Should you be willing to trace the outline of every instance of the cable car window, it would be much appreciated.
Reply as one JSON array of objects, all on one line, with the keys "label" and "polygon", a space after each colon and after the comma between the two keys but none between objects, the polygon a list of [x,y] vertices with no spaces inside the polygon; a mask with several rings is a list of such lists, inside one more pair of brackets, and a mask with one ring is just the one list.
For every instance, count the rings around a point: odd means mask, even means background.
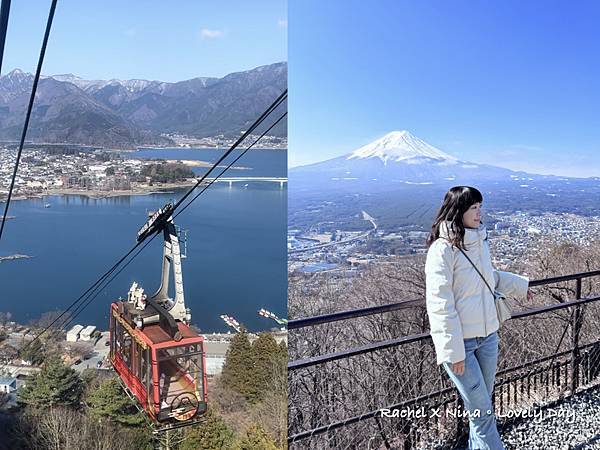
[{"label": "cable car window", "polygon": [[161,409],[171,405],[174,400],[182,396],[191,394],[198,398],[203,398],[204,391],[202,369],[202,352],[200,344],[193,344],[157,350],[159,374],[159,389]]},{"label": "cable car window", "polygon": [[117,323],[117,352],[120,354],[123,361],[130,370],[132,366],[132,340],[131,336],[127,330],[119,323]]},{"label": "cable car window", "polygon": [[110,326],[109,324],[110,330],[109,328],[110,334],[110,354],[111,358],[114,357],[116,348],[115,338],[116,326],[116,320],[112,314],[112,310],[111,309]]},{"label": "cable car window", "polygon": [[144,349],[138,348],[138,352],[140,356],[140,378],[146,390],[148,390],[149,383],[148,382],[148,350]]}]

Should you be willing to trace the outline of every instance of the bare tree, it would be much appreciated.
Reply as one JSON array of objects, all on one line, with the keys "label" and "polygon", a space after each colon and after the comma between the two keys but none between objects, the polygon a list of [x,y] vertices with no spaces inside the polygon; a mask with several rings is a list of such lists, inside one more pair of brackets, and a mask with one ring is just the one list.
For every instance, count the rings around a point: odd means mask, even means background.
[{"label": "bare tree", "polygon": [[8,322],[10,322],[12,315],[10,312],[0,312],[0,325],[2,326],[6,326]]},{"label": "bare tree", "polygon": [[62,311],[50,311],[43,313],[37,320],[33,320],[29,323],[34,327],[43,328],[50,327],[54,330],[58,330],[60,327],[60,325],[70,318],[70,314],[68,313],[63,316],[60,320],[56,321],[62,313]]},{"label": "bare tree", "polygon": [[[376,262],[351,279],[334,274],[292,274],[288,280],[289,318],[299,318],[364,307],[421,299],[396,311],[308,327],[290,331],[290,360],[302,359],[341,351],[374,343],[428,332],[429,324],[424,300],[425,292],[424,255],[410,257],[392,257]],[[435,352],[430,340],[422,339],[407,344],[347,357],[290,372],[289,381],[289,435],[325,426],[416,398],[448,399],[453,387],[446,374],[435,362]],[[573,338],[573,307],[504,323],[500,331],[500,370],[513,368],[561,352],[563,356],[551,362],[559,365],[568,358]],[[302,445],[344,447],[363,444],[378,445],[385,442],[393,447],[402,444],[415,427],[428,426],[430,436],[455,438],[460,426],[460,420],[423,424],[398,420],[392,424],[370,419],[303,441]],[[509,270],[519,273],[527,273],[531,280],[594,270],[600,257],[600,245],[580,247],[570,244],[545,242],[538,253],[515,263]],[[572,281],[536,288],[533,303],[509,298],[516,311],[571,300],[576,298],[576,283]],[[580,309],[584,318],[579,336],[581,344],[597,342],[600,337],[600,304],[594,303]],[[532,399],[548,401],[561,395],[563,387],[550,387],[550,382],[545,381],[532,391]],[[582,282],[581,296],[597,295],[600,285],[600,277]],[[506,407],[528,406],[514,404],[516,400],[502,390],[496,393]],[[556,385],[557,370],[551,373]]]},{"label": "bare tree", "polygon": [[90,342],[86,342],[79,341],[75,342],[69,342],[65,345],[65,349],[70,357],[79,357],[85,359],[93,355],[94,353],[94,345]]},{"label": "bare tree", "polygon": [[287,414],[288,410],[287,401],[288,382],[287,373],[287,369],[279,364],[272,364],[272,374],[270,379],[269,390],[263,401],[259,403],[253,412],[254,420],[257,423],[262,423],[267,431],[273,436],[280,447],[285,447],[287,444]]},{"label": "bare tree", "polygon": [[131,430],[125,430],[108,422],[101,423],[82,413],[68,408],[50,408],[43,411],[26,409],[23,415],[17,431],[24,447],[48,450],[78,450],[82,448],[100,450],[128,450],[132,448],[136,448],[135,435]]}]

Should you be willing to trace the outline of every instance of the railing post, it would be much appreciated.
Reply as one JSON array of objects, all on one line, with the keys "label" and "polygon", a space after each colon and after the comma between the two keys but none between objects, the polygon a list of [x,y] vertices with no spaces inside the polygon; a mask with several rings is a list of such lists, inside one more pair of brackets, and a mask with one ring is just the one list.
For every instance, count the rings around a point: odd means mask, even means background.
[{"label": "railing post", "polygon": [[[571,369],[572,378],[571,381],[571,395],[574,395],[578,385],[580,356],[579,347],[579,338],[581,327],[581,306],[579,305],[575,307],[572,322],[572,346]],[[582,278],[576,278],[576,298],[577,300],[581,299],[582,282]]]}]

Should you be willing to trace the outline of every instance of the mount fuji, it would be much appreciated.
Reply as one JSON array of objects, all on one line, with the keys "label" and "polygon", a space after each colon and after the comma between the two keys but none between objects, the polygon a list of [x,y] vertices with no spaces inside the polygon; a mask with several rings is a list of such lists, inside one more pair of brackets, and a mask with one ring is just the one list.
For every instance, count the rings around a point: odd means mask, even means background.
[{"label": "mount fuji", "polygon": [[374,141],[340,157],[304,166],[289,169],[288,223],[291,228],[306,229],[316,225],[331,229],[366,230],[371,224],[362,219],[361,210],[376,218],[380,229],[395,229],[401,226],[430,226],[435,212],[446,190],[454,185],[469,185],[478,187],[484,196],[487,210],[504,212],[527,211],[537,214],[545,212],[573,213],[587,216],[600,214],[597,198],[600,194],[599,178],[578,178],[533,174],[490,165],[461,160],[440,150],[405,131],[394,131]]},{"label": "mount fuji", "polygon": [[408,164],[415,164],[429,162],[436,162],[444,164],[456,164],[459,160],[443,152],[414,136],[407,131],[394,131],[387,134],[381,138],[352,152],[346,159],[355,159],[378,158],[386,165],[388,161],[397,162],[404,162]]},{"label": "mount fuji", "polygon": [[393,185],[461,184],[497,181],[509,181],[557,178],[552,176],[529,174],[491,165],[463,161],[438,149],[405,130],[393,131],[374,141],[340,157],[308,165],[296,167],[289,170],[290,186],[294,183],[298,187],[318,184],[322,187],[328,187],[337,191],[344,186],[350,189],[354,187],[364,191],[386,189]]}]

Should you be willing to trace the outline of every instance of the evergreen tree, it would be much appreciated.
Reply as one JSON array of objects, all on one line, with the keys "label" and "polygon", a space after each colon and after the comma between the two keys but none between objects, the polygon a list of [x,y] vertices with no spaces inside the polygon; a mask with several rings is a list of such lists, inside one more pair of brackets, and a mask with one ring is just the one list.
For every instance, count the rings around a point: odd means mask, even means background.
[{"label": "evergreen tree", "polygon": [[192,427],[186,434],[186,438],[179,448],[181,450],[223,450],[232,448],[234,440],[234,433],[227,425],[220,416],[215,413],[210,408],[205,416],[205,420],[198,426]]},{"label": "evergreen tree", "polygon": [[87,400],[90,413],[93,417],[102,418],[107,418],[113,422],[123,425],[132,426],[139,425],[143,423],[145,419],[137,410],[135,406],[120,386],[116,378],[111,378],[100,383],[98,387],[92,391]]},{"label": "evergreen tree", "polygon": [[143,166],[140,172],[140,176],[144,178],[149,176],[153,182],[170,182],[181,181],[189,178],[193,178],[195,175],[192,169],[184,164],[178,162],[174,163],[161,162],[157,163],[150,163]]},{"label": "evergreen tree", "polygon": [[0,392],[0,409],[1,409],[8,403],[10,399],[10,395],[9,394],[4,392]]},{"label": "evergreen tree", "polygon": [[247,429],[246,434],[241,440],[236,443],[235,450],[278,450],[273,440],[263,428],[258,424],[253,424]]},{"label": "evergreen tree", "polygon": [[67,366],[57,357],[52,357],[47,360],[42,367],[40,372],[32,378],[30,382],[23,388],[19,397],[19,401],[25,404],[37,407],[70,406],[76,407],[80,405],[80,400],[84,387],[83,382],[79,376],[74,370]]},{"label": "evergreen tree", "polygon": [[281,351],[279,346],[273,337],[270,333],[261,333],[252,345],[253,367],[252,388],[248,400],[254,403],[263,399],[265,394],[270,390],[273,375],[279,366],[286,363],[281,359]]},{"label": "evergreen tree", "polygon": [[225,364],[222,371],[221,380],[224,388],[232,390],[242,395],[251,403],[256,403],[262,400],[271,387],[274,374],[284,371],[287,365],[287,348],[284,343],[278,345],[271,333],[261,333],[251,346],[246,332],[235,334],[228,350]]},{"label": "evergreen tree", "polygon": [[42,342],[38,339],[28,342],[23,341],[22,349],[19,354],[21,359],[34,365],[38,365],[43,362],[44,358],[44,350]]},{"label": "evergreen tree", "polygon": [[99,385],[99,377],[97,369],[87,368],[81,372],[80,376],[86,387],[86,391],[89,391],[93,387],[98,387],[93,385]]},{"label": "evergreen tree", "polygon": [[252,348],[247,334],[244,329],[242,332],[236,334],[232,339],[226,355],[225,363],[222,370],[221,381],[226,389],[230,389],[243,395],[248,398],[253,396],[254,387],[253,376],[254,378],[253,355]]}]

